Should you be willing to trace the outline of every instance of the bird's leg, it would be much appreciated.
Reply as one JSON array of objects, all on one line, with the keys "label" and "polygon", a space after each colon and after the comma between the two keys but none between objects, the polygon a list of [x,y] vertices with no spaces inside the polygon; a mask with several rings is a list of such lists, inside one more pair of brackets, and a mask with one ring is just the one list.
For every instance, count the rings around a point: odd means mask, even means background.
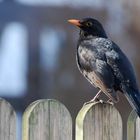
[{"label": "bird's leg", "polygon": [[93,99],[83,104],[86,105],[100,100],[97,98],[99,97],[101,92],[102,92],[100,89]]},{"label": "bird's leg", "polygon": [[100,89],[93,99],[88,102],[92,102],[100,99],[97,98],[99,97],[101,92],[102,92]]}]

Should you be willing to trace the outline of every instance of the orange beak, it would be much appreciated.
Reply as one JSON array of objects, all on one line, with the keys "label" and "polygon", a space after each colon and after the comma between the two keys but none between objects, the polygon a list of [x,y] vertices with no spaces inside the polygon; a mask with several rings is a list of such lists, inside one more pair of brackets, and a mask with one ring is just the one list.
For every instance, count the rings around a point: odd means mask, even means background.
[{"label": "orange beak", "polygon": [[79,27],[81,26],[80,20],[73,19],[69,19],[71,20],[68,20],[68,22]]}]

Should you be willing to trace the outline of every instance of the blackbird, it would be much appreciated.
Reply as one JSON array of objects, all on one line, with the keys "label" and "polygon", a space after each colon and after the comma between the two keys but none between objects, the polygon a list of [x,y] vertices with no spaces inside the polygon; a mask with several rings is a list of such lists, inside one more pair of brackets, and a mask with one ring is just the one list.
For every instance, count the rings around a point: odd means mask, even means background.
[{"label": "blackbird", "polygon": [[110,101],[116,104],[119,100],[118,94],[115,92],[119,91],[125,95],[132,107],[137,113],[140,118],[140,94],[137,83],[133,68],[130,62],[126,56],[123,52],[118,46],[118,45],[109,39],[103,27],[99,21],[95,19],[91,18],[85,18],[81,20],[71,19],[67,21],[75,25],[80,28],[79,40],[78,41],[76,57],[77,59],[77,64],[80,71],[89,82],[94,86],[100,89],[99,90],[99,91],[94,98],[90,101],[87,103],[93,102],[98,98],[101,92],[101,91],[106,94],[109,98],[109,102]]}]

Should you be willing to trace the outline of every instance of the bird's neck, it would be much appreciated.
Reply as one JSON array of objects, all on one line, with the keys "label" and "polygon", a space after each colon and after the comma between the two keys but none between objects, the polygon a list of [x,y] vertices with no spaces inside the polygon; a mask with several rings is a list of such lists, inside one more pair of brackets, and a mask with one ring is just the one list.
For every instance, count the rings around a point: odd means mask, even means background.
[{"label": "bird's neck", "polygon": [[90,34],[82,30],[80,30],[79,36],[80,34],[79,40],[82,40],[80,41],[85,40],[96,38],[101,38],[99,37],[104,38],[108,38],[106,32],[103,30],[98,32],[94,32],[90,33]]}]

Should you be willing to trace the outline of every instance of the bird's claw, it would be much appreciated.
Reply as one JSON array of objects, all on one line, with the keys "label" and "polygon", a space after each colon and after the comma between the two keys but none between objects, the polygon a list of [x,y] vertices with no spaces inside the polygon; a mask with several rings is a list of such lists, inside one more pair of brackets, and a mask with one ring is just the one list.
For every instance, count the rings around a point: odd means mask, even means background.
[{"label": "bird's claw", "polygon": [[99,100],[100,103],[104,103],[104,101],[103,100]]},{"label": "bird's claw", "polygon": [[112,105],[114,105],[114,102],[111,100],[109,100],[106,102]]},{"label": "bird's claw", "polygon": [[93,99],[89,101],[84,103],[83,106],[93,103],[95,103],[99,101],[101,101],[97,98],[95,99]]}]

